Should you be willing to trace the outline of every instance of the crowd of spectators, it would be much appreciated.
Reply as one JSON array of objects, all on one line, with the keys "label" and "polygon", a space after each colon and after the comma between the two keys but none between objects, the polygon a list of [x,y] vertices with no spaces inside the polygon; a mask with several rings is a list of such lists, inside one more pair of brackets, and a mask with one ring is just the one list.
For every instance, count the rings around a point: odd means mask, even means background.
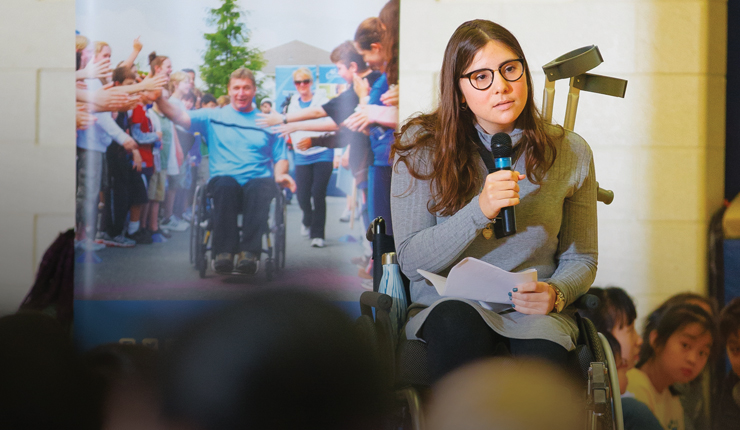
[{"label": "crowd of spectators", "polygon": [[192,134],[176,126],[159,111],[153,102],[163,93],[181,108],[188,110],[216,107],[215,98],[194,87],[195,73],[191,68],[173,73],[172,60],[153,51],[147,58],[148,70],[138,70],[135,63],[143,47],[138,37],[134,40],[132,53],[115,67],[111,65],[111,47],[104,41],[90,42],[84,35],[77,35],[76,111],[77,180],[76,203],[76,249],[89,253],[109,247],[129,247],[167,241],[173,233],[187,230],[191,215],[190,208],[196,184],[207,180],[207,145],[198,133]]},{"label": "crowd of spectators", "polygon": [[[84,352],[74,350],[68,331],[51,316],[29,310],[0,318],[0,398],[1,422],[13,429],[49,428],[110,429],[122,428],[171,429],[291,428],[324,429],[373,429],[391,425],[396,418],[388,378],[372,345],[341,309],[307,292],[285,291],[255,291],[240,301],[187,322],[169,340],[158,345],[106,344]],[[655,430],[732,429],[740,415],[740,403],[737,398],[740,349],[740,298],[733,299],[718,315],[711,299],[685,292],[671,297],[647,316],[642,337],[635,332],[635,305],[623,289],[612,287],[604,289],[594,288],[589,292],[600,298],[600,306],[585,313],[609,341],[615,356],[622,399],[625,429]],[[467,363],[435,383],[427,394],[424,406],[427,427],[439,430],[494,428],[520,429],[541,428],[573,429],[584,423],[585,381],[547,362],[524,358],[500,357]],[[729,360],[730,374],[711,385],[712,371],[725,364],[723,351]]]},{"label": "crowd of spectators", "polygon": [[[593,322],[597,330],[605,335],[610,342],[617,363],[623,404],[625,429],[655,430],[666,429],[694,430],[731,428],[740,417],[740,400],[732,395],[740,389],[737,376],[740,369],[740,297],[730,301],[720,313],[714,300],[694,293],[679,293],[669,298],[647,316],[642,334],[636,330],[637,311],[634,303],[624,290],[618,287],[602,288],[593,287],[588,292],[599,298],[599,308],[579,312]],[[729,360],[730,373],[724,371],[725,363],[723,350]]]}]

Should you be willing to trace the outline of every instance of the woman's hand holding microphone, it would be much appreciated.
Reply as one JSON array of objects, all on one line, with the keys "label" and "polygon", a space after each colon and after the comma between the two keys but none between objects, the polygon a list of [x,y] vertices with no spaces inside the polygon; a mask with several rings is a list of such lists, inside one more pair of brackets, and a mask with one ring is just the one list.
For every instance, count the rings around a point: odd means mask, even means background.
[{"label": "woman's hand holding microphone", "polygon": [[[492,220],[498,215],[502,208],[518,205],[520,203],[518,182],[526,177],[517,171],[501,170],[488,175],[479,198],[479,205],[484,215]],[[515,310],[522,313],[546,315],[552,311],[556,300],[556,291],[547,283],[538,281],[518,285],[509,295]]]},{"label": "woman's hand holding microphone", "polygon": [[521,175],[518,171],[504,170],[501,170],[487,175],[483,189],[479,197],[479,204],[482,211],[486,217],[492,220],[497,216],[502,208],[519,204],[519,188],[518,181],[524,179],[526,175]]}]

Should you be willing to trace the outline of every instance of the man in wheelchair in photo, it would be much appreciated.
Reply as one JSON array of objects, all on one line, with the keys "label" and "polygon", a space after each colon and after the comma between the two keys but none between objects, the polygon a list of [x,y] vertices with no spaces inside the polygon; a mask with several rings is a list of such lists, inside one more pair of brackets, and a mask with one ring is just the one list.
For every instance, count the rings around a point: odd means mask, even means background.
[{"label": "man in wheelchair in photo", "polygon": [[[257,272],[262,248],[262,237],[268,218],[270,204],[276,193],[275,183],[296,192],[296,183],[288,173],[287,146],[285,140],[267,130],[254,125],[257,111],[252,102],[256,93],[256,83],[253,73],[245,68],[239,68],[231,74],[228,88],[231,104],[220,109],[203,109],[187,112],[179,109],[161,96],[156,101],[161,111],[174,122],[192,133],[200,132],[208,143],[210,178],[207,189],[213,198],[213,234],[212,241],[213,269],[219,273],[230,273],[234,271],[244,274],[253,274]],[[243,224],[240,238],[237,220],[239,212],[243,214]],[[235,267],[233,255],[237,253],[237,262]]]}]

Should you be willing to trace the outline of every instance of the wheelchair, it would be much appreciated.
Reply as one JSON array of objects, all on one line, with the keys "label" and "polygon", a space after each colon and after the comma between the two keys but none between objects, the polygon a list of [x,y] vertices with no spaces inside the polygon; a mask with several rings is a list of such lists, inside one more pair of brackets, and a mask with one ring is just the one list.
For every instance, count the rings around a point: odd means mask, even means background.
[{"label": "wheelchair", "polygon": [[[213,227],[212,212],[214,208],[213,198],[207,190],[207,182],[196,187],[192,208],[190,247],[190,263],[198,270],[200,278],[205,278],[213,256],[211,248]],[[264,236],[262,253],[266,254],[263,266],[267,281],[271,281],[275,273],[285,268],[287,204],[283,190],[276,184],[277,190],[276,195],[271,204],[271,216],[268,220]],[[239,213],[238,224],[241,228],[243,216]]]},{"label": "wheelchair", "polygon": [[[395,391],[398,403],[398,413],[391,427],[418,430],[424,430],[423,394],[429,390],[431,382],[427,367],[427,351],[425,342],[406,339],[404,328],[397,334],[392,329],[390,316],[392,297],[378,292],[383,266],[375,263],[373,277],[373,291],[365,291],[360,298],[361,315],[355,323],[361,335],[371,346],[387,378],[386,385]],[[576,322],[579,328],[579,336],[574,350],[569,353],[568,367],[583,378],[584,394],[583,398],[587,422],[583,429],[594,430],[623,430],[623,419],[618,379],[615,360],[607,340],[597,332],[592,322],[576,313]],[[385,234],[385,222],[382,217],[374,220],[367,232],[367,237],[373,244],[373,260],[379,262],[382,254],[395,251],[393,237]],[[592,309],[598,306],[598,297],[586,294],[574,302],[577,309]],[[408,279],[402,275],[407,300],[411,304]],[[408,319],[423,309],[411,307],[409,311]],[[380,266],[380,275],[375,267]]]}]

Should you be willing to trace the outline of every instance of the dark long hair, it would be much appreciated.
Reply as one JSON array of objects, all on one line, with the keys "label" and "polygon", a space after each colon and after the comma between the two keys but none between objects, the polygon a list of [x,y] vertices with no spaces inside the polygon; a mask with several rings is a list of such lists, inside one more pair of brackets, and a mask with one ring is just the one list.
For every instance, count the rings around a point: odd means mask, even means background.
[{"label": "dark long hair", "polygon": [[384,55],[387,59],[386,71],[387,79],[389,84],[398,84],[399,52],[399,0],[390,0],[381,10],[378,17],[384,27],[381,39]]},{"label": "dark long hair", "polygon": [[659,309],[662,309],[679,304],[687,303],[692,304],[691,302],[701,302],[711,309],[710,313],[714,318],[718,313],[718,305],[714,299],[708,298],[692,292],[682,292],[674,295],[669,298],[661,305]]},{"label": "dark long hair", "polygon": [[604,288],[592,287],[588,290],[588,294],[591,294],[599,298],[599,306],[595,309],[579,309],[578,314],[591,320],[598,331],[602,333],[606,333],[610,332],[614,329],[618,329],[633,324],[636,319],[636,310],[634,303],[625,290],[618,287],[610,287]]},{"label": "dark long hair", "polygon": [[382,39],[383,31],[382,23],[378,17],[370,17],[361,22],[357,29],[353,40],[364,50],[372,50],[371,44],[375,43],[380,44]]},{"label": "dark long hair", "polygon": [[[643,336],[644,341],[641,348],[638,362],[636,367],[640,368],[656,354],[655,348],[661,348],[666,344],[671,335],[688,325],[694,323],[698,323],[707,331],[711,334],[713,341],[712,349],[710,354],[710,358],[717,352],[718,338],[717,327],[714,318],[704,309],[700,305],[685,303],[669,305],[664,304],[650,314],[647,320]],[[654,347],[650,341],[650,337],[653,330],[657,333]]]},{"label": "dark long hair", "polygon": [[[429,208],[430,212],[446,216],[456,213],[477,194],[483,183],[478,166],[479,155],[473,140],[476,134],[474,114],[468,109],[462,110],[462,93],[459,85],[460,77],[472,62],[476,53],[492,40],[503,43],[520,58],[524,59],[528,91],[526,104],[517,121],[517,126],[523,130],[520,142],[516,147],[515,158],[524,155],[527,177],[531,182],[539,185],[556,158],[555,139],[563,137],[563,130],[559,127],[559,136],[549,135],[534,102],[532,80],[523,51],[515,37],[502,26],[487,20],[472,20],[464,23],[457,28],[446,47],[440,78],[440,105],[433,113],[416,116],[403,126],[392,148],[392,156],[398,155],[398,162],[404,162],[412,176],[417,179],[429,180],[434,202]],[[424,174],[414,160],[415,152],[420,149],[430,150],[434,154],[429,174]],[[421,130],[410,142],[401,143],[401,138],[410,127],[420,126]]]}]

